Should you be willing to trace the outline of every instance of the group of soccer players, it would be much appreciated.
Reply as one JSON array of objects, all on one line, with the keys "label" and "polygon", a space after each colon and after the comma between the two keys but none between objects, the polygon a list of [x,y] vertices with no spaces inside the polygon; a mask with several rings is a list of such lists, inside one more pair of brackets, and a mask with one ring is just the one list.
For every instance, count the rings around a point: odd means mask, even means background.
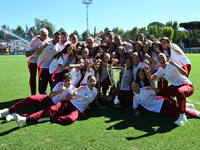
[{"label": "group of soccer players", "polygon": [[[184,125],[187,121],[186,115],[200,118],[200,112],[195,109],[193,104],[186,103],[186,98],[193,94],[194,90],[192,83],[189,79],[189,75],[191,70],[191,63],[179,46],[170,42],[168,38],[164,37],[159,40],[152,35],[148,40],[143,34],[139,34],[136,38],[136,42],[130,41],[122,41],[121,37],[110,31],[106,34],[102,31],[94,37],[88,36],[86,42],[82,42],[78,40],[76,35],[71,35],[69,41],[67,32],[56,32],[50,39],[48,36],[48,30],[42,27],[40,34],[31,40],[25,55],[29,58],[28,65],[30,74],[30,78],[29,82],[30,86],[31,96],[20,101],[9,108],[0,110],[0,117],[5,117],[6,121],[16,120],[17,124],[22,128],[25,124],[46,121],[50,120],[62,124],[69,124],[78,119],[79,114],[84,112],[94,100],[98,108],[105,109],[104,101],[111,101],[115,106],[114,99],[116,95],[119,98],[120,106],[125,105],[132,106],[135,116],[140,114],[138,107],[141,106],[145,109],[154,112],[159,113],[177,118],[175,125]],[[123,68],[120,75],[120,81],[118,88],[118,92],[114,92],[111,82],[114,75],[107,68],[118,67]],[[32,105],[42,107],[45,109],[32,114],[24,114],[20,115],[16,112]],[[37,73],[39,82],[38,91],[40,95],[36,95],[36,79]],[[48,82],[51,88],[51,94],[46,93]],[[100,40],[100,35],[105,35]]]}]

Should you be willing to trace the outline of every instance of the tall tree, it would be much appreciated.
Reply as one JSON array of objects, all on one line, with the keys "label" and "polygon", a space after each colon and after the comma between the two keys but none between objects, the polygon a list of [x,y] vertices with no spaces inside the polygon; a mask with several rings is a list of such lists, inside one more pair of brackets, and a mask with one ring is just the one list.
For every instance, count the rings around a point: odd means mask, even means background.
[{"label": "tall tree", "polygon": [[63,33],[61,32],[66,32],[64,28],[61,27],[58,31],[58,32]]},{"label": "tall tree", "polygon": [[84,31],[82,34],[82,41],[86,41],[87,37],[88,36],[87,31]]},{"label": "tall tree", "polygon": [[19,25],[14,31],[14,33],[22,38],[25,38],[25,32],[23,28]]},{"label": "tall tree", "polygon": [[158,26],[156,27],[160,28],[164,27],[164,24],[159,22],[153,22],[148,25],[149,26]]},{"label": "tall tree", "polygon": [[157,26],[154,25],[148,26],[147,30],[148,28],[148,36],[153,35],[157,38],[159,37],[159,33],[158,30],[159,30]]},{"label": "tall tree", "polygon": [[174,29],[171,27],[166,26],[162,28],[162,36],[164,36],[168,37],[170,41],[172,41],[174,34]]},{"label": "tall tree", "polygon": [[135,41],[136,39],[136,37],[139,32],[140,31],[136,28],[138,27],[134,27],[130,32],[130,40]]},{"label": "tall tree", "polygon": [[55,31],[55,26],[50,22],[46,19],[42,20],[41,20],[37,18],[35,18],[35,26],[37,31],[38,29],[38,31],[42,28],[44,27],[45,28],[49,31],[49,36],[51,37]]}]

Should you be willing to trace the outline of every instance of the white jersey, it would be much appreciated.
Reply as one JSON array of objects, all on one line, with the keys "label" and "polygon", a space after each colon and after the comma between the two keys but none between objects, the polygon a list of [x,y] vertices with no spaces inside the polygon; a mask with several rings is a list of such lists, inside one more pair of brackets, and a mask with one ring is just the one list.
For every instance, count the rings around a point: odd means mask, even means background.
[{"label": "white jersey", "polygon": [[50,43],[47,47],[43,49],[42,53],[40,54],[37,62],[37,66],[40,68],[44,68],[48,69],[50,65],[53,60],[54,55],[59,51],[59,47],[58,43],[54,45],[53,44],[51,40]]},{"label": "white jersey", "polygon": [[82,74],[80,70],[78,72],[77,69],[73,68],[70,72],[70,73],[72,76],[72,85],[75,87],[77,87],[80,80],[82,76]]},{"label": "white jersey", "polygon": [[133,65],[133,73],[134,81],[136,81],[136,78],[138,69],[143,68],[146,66],[147,66],[147,64],[143,62],[139,62],[139,64],[137,66]]},{"label": "white jersey", "polygon": [[175,86],[179,86],[185,84],[192,84],[192,83],[186,76],[182,75],[176,67],[168,63],[167,62],[166,68],[160,68],[155,74],[158,78],[161,77],[163,77],[169,82],[173,85]]},{"label": "white jersey", "polygon": [[181,67],[185,66],[183,65],[191,64],[190,60],[187,58],[181,48],[177,45],[173,43],[172,45],[171,43],[170,54],[171,52],[170,57],[176,64],[177,64]]},{"label": "white jersey", "polygon": [[67,41],[63,44],[62,45],[60,40],[59,42],[59,45],[61,50],[62,50],[67,46],[65,45],[72,43],[69,41]]},{"label": "white jersey", "polygon": [[[124,70],[124,74],[123,72],[121,81],[122,83],[121,82],[122,87],[121,85],[120,90],[132,90],[130,88],[130,84],[132,80],[132,70]],[[123,79],[123,83],[122,81]]]},{"label": "white jersey", "polygon": [[147,90],[146,87],[142,87],[144,88],[140,88],[140,92],[139,94],[135,93],[134,92],[133,101],[133,107],[134,109],[138,108],[139,104],[140,105],[146,109],[153,112],[159,113],[162,107],[163,101],[164,101],[164,97],[160,96],[156,96],[156,92],[155,94],[154,90]]},{"label": "white jersey", "polygon": [[[56,104],[61,101],[66,100],[67,93],[68,94],[73,94],[76,89],[74,86],[70,85],[70,87],[69,88],[65,90],[61,93],[53,97],[52,98],[53,103]],[[55,92],[59,90],[64,86],[64,82],[59,82],[59,84],[58,82],[52,90],[52,92]]]},{"label": "white jersey", "polygon": [[62,64],[61,65],[64,66],[63,64],[66,63],[67,59],[68,61],[68,55],[64,54],[58,58],[53,59],[53,60],[50,65],[49,68],[49,73],[52,74],[55,70],[57,74],[58,73],[59,73],[63,71],[63,69],[58,68],[58,64]]},{"label": "white jersey", "polygon": [[90,75],[94,75],[96,78],[97,83],[98,82],[100,77],[99,74],[100,73],[96,73],[95,75],[95,72],[93,68],[91,68],[91,69],[88,73],[87,70],[83,79],[80,84],[87,84],[87,80]]},{"label": "white jersey", "polygon": [[61,64],[63,66],[69,66],[70,64],[74,64],[77,62],[74,60],[69,60],[69,55],[67,54],[63,54],[62,57],[59,57],[58,62],[58,64]]},{"label": "white jersey", "polygon": [[[33,49],[40,47],[38,46],[43,46],[46,42],[48,40],[46,40],[42,42],[40,39],[41,38],[33,38],[30,43],[26,50],[28,52],[35,50]],[[31,64],[32,63],[37,63],[38,57],[38,55],[36,51],[35,53],[34,53],[30,56],[28,58]]]},{"label": "white jersey", "polygon": [[53,74],[55,70],[56,72],[57,73],[62,72],[61,69],[57,69],[58,67],[58,59],[55,58],[55,60],[54,58],[49,67],[49,73],[52,74]]},{"label": "white jersey", "polygon": [[77,97],[70,101],[80,112],[84,112],[85,110],[92,101],[93,103],[93,101],[97,95],[98,91],[96,88],[93,88],[93,90],[90,90],[88,86],[80,86],[77,91],[78,95]]}]

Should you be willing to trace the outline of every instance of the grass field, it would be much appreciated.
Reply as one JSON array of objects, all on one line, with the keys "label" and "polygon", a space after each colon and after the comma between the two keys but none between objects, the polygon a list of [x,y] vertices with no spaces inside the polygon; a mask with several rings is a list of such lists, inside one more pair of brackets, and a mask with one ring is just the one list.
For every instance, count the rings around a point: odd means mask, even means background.
[{"label": "grass field", "polygon": [[[174,125],[174,119],[145,111],[138,117],[134,117],[132,112],[129,108],[117,110],[110,108],[103,110],[99,110],[94,108],[85,114],[80,116],[79,120],[72,124],[73,125],[64,126],[54,123],[48,122],[34,125],[30,125],[20,129],[15,122],[5,123],[3,119],[0,119],[0,149],[12,149],[16,150],[31,149],[55,149],[86,150],[92,150],[90,149],[101,150],[107,149],[120,150],[137,150],[144,149],[161,150],[166,149],[170,150],[174,149],[189,150],[196,150],[200,149],[200,119],[190,118],[184,126],[178,127]],[[0,56],[0,109],[10,106],[21,99],[30,95],[28,81],[29,74],[27,69],[25,56]],[[200,54],[187,54],[192,63],[192,70],[190,76],[190,78],[194,85],[195,91],[193,95],[189,99],[196,102],[200,102],[200,95],[199,91],[200,87],[199,81],[200,77]],[[200,105],[195,105],[196,108],[200,110]]]}]

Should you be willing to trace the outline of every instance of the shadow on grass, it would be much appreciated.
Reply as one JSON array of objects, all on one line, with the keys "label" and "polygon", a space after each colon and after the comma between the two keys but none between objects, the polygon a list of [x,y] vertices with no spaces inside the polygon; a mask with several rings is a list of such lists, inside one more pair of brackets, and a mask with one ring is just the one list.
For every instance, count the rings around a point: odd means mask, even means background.
[{"label": "shadow on grass", "polygon": [[[148,133],[145,134],[140,136],[134,137],[126,137],[127,140],[133,140],[145,137],[151,136],[158,133],[163,133],[168,132],[172,130],[178,126],[174,125],[174,121],[175,119],[158,114],[150,112],[147,111],[142,109],[141,114],[137,117],[134,116],[131,108],[129,107],[125,107],[121,109],[113,109],[109,105],[107,109],[97,109],[97,108],[93,106],[91,110],[86,111],[86,113],[82,115],[80,115],[78,120],[81,121],[87,120],[88,118],[95,117],[100,117],[105,116],[103,117],[110,119],[104,122],[106,123],[110,123],[118,121],[117,122],[117,123],[105,129],[108,130],[121,130],[126,129],[132,127],[137,130],[140,130]],[[0,109],[7,108],[21,100],[22,99],[17,99],[7,102],[1,102],[0,105]],[[41,109],[36,107],[32,106],[29,108],[24,109],[21,111],[17,113],[22,114],[27,112],[32,113],[37,111]],[[0,137],[8,134],[20,128],[17,128],[19,127],[0,133]],[[6,122],[2,122],[3,125]]]},{"label": "shadow on grass", "polygon": [[133,113],[131,108],[127,107],[125,107],[121,109],[115,109],[109,108],[102,110],[96,109],[92,109],[94,110],[90,111],[84,115],[80,116],[79,120],[85,120],[91,117],[97,117],[104,116],[110,120],[104,121],[107,123],[117,122],[116,124],[109,126],[111,127],[106,128],[106,130],[123,130],[132,127],[137,130],[142,130],[140,131],[148,132],[146,134],[134,137],[124,137],[128,140],[133,140],[154,135],[158,133],[164,133],[169,132],[175,128],[177,127],[174,123],[175,119],[165,116],[151,112],[147,111],[143,109],[142,108],[141,113],[139,116],[135,117]]}]

